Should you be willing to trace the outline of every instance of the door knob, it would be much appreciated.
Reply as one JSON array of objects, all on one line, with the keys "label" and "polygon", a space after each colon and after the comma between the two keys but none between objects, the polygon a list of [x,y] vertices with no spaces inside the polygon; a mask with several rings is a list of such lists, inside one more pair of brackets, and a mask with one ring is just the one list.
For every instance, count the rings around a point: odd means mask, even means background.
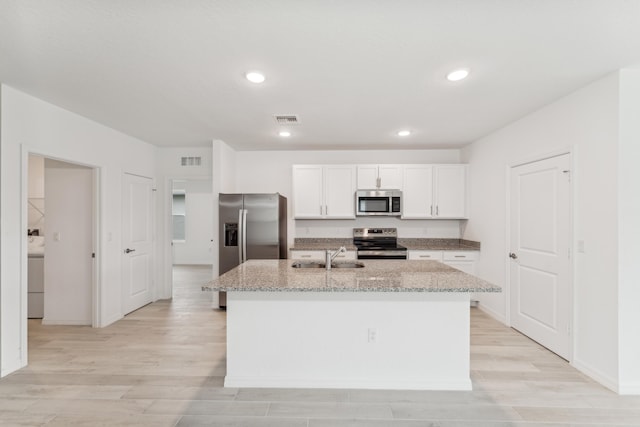
[{"label": "door knob", "polygon": [[124,253],[127,254],[135,251],[135,249],[130,249],[128,248],[124,250]]},{"label": "door knob", "polygon": [[510,254],[509,252],[509,257],[515,260],[516,259],[519,257],[514,253],[512,251]]}]

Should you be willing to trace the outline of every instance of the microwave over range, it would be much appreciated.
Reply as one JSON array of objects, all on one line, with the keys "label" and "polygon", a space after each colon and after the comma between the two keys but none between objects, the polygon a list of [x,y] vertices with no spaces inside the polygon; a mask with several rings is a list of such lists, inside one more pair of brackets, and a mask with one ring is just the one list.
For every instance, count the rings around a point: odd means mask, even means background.
[{"label": "microwave over range", "polygon": [[358,190],[356,193],[356,216],[400,216],[402,207],[402,192],[399,190]]}]

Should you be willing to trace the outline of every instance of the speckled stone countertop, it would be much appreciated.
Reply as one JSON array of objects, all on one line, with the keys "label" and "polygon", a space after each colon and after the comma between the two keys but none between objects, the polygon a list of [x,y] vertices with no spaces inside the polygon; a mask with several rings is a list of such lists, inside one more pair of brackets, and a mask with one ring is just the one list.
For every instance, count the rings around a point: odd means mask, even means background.
[{"label": "speckled stone countertop", "polygon": [[501,288],[476,277],[465,273],[436,261],[382,260],[358,260],[364,264],[364,268],[335,268],[328,271],[323,268],[292,268],[294,261],[290,260],[250,260],[233,269],[203,286],[202,290],[219,291],[307,292],[502,292]]},{"label": "speckled stone countertop", "polygon": [[[476,251],[480,250],[480,243],[473,241],[461,239],[443,238],[399,238],[397,243],[411,250],[467,250]],[[345,246],[347,250],[357,250],[353,243],[353,239],[349,238],[295,238],[294,243],[290,250],[336,250],[342,246]]]},{"label": "speckled stone countertop", "polygon": [[480,251],[480,242],[478,242],[462,239],[432,238],[399,238],[398,243],[406,247],[410,250],[453,250],[458,251],[463,250]]},{"label": "speckled stone countertop", "polygon": [[348,250],[354,250],[358,249],[354,246],[352,238],[295,238],[293,246],[288,249],[293,250],[336,250],[343,246]]}]

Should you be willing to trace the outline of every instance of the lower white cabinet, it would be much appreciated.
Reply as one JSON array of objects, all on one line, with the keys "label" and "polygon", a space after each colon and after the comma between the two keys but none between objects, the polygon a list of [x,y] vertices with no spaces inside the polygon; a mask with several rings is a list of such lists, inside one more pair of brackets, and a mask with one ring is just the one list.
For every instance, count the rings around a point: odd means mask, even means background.
[{"label": "lower white cabinet", "polygon": [[[475,263],[478,257],[479,253],[478,251],[454,251],[446,250],[442,251],[436,250],[408,250],[408,260],[434,260],[442,262],[447,265],[469,274],[474,275],[475,273]],[[477,301],[473,293],[471,296],[471,306],[477,306]]]},{"label": "lower white cabinet", "polygon": [[478,251],[442,251],[443,255],[443,263],[469,274],[475,274],[475,262],[478,256]]},{"label": "lower white cabinet", "polygon": [[475,270],[475,262],[478,256],[478,251],[461,251],[439,250],[408,250],[408,260],[433,260],[442,262],[445,264],[458,269],[469,274],[474,274]]},{"label": "lower white cabinet", "polygon": [[443,256],[442,251],[432,250],[408,250],[408,260],[428,260],[443,261]]},{"label": "lower white cabinet", "polygon": [[[290,259],[299,260],[326,260],[326,251],[320,250],[290,250]],[[357,258],[356,251],[347,251],[342,253],[341,253],[334,258],[334,260],[354,260]]]},{"label": "lower white cabinet", "polygon": [[27,302],[28,310],[28,318],[43,318],[44,310],[44,257],[40,256],[29,256],[28,261],[28,298]]}]

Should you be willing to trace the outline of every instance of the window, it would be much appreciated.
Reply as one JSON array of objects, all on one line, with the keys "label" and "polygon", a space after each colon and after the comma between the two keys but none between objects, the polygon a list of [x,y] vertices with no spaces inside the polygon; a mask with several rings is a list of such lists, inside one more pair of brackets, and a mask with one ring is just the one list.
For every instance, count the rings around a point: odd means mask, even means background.
[{"label": "window", "polygon": [[185,215],[186,211],[185,206],[185,193],[174,193],[173,196],[172,207],[173,229],[173,241],[185,241]]}]

